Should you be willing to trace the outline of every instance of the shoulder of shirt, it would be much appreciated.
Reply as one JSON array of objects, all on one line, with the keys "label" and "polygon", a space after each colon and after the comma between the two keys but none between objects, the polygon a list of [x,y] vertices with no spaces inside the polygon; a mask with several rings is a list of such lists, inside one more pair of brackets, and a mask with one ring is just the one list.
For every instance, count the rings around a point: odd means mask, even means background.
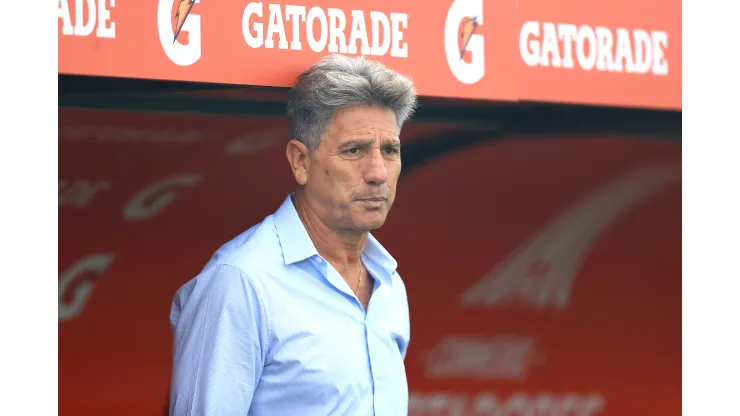
[{"label": "shoulder of shirt", "polygon": [[245,231],[223,245],[215,252],[203,270],[221,266],[231,266],[252,280],[264,275],[266,271],[273,271],[284,266],[282,251],[273,220],[273,215],[269,215],[264,220]]},{"label": "shoulder of shirt", "polygon": [[407,299],[407,292],[405,284],[399,273],[396,271],[394,271],[391,276],[391,280],[392,286],[396,292],[403,296],[403,298]]}]

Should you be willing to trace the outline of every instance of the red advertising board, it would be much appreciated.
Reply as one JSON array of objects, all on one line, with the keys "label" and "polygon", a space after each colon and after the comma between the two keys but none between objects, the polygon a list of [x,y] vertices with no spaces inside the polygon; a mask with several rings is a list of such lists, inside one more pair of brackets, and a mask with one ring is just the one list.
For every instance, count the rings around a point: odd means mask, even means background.
[{"label": "red advertising board", "polygon": [[648,2],[637,0],[598,2],[583,0],[535,1],[518,1],[518,41],[519,57],[516,71],[519,85],[518,97],[523,100],[597,104],[616,106],[654,107],[668,109],[681,109],[682,45],[681,2],[677,0],[652,0]]},{"label": "red advertising board", "polygon": [[436,0],[427,2],[380,0],[371,3],[322,0],[276,3],[248,1],[218,2],[210,0],[159,0],[148,2],[116,2],[112,0],[59,0],[59,73],[285,87],[293,85],[297,75],[323,56],[332,53],[368,56],[412,77],[421,95],[506,101],[528,100],[681,109],[681,3],[677,0],[659,0],[646,5],[635,0],[607,5],[579,0],[552,2],[540,0]]},{"label": "red advertising board", "polygon": [[[375,234],[396,258],[409,293],[412,339],[406,361],[410,390],[410,415],[498,415],[562,414],[632,416],[681,414],[681,147],[676,143],[607,137],[561,137],[540,140],[525,137],[490,141],[428,159],[401,177],[397,201],[386,224]],[[275,210],[294,185],[283,154],[288,123],[282,118],[228,117],[61,109],[59,147],[59,409],[61,415],[164,415],[166,410],[171,367],[171,336],[167,321],[175,290],[198,272],[217,247]],[[428,136],[444,131],[467,135],[460,126],[414,122],[404,128],[404,140],[414,141],[407,151],[419,151]]]}]

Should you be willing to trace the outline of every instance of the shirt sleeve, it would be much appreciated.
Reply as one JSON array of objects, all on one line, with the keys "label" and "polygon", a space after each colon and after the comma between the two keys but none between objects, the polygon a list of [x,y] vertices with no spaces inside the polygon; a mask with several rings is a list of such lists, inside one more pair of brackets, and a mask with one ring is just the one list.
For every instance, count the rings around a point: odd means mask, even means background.
[{"label": "shirt sleeve", "polygon": [[263,302],[252,280],[237,268],[229,265],[217,265],[205,270],[180,290],[175,297],[171,318],[174,339],[173,352],[173,367],[170,398],[170,416],[196,415],[243,416],[248,413],[266,358],[268,334],[267,317]]}]

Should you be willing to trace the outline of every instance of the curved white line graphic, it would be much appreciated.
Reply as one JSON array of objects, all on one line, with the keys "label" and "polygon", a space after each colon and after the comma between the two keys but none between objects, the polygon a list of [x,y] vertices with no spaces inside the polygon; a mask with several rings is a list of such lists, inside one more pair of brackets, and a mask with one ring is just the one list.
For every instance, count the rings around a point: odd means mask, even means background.
[{"label": "curved white line graphic", "polygon": [[626,210],[682,177],[680,164],[669,164],[642,168],[627,174],[608,184],[582,200],[555,220],[539,234],[522,245],[475,284],[461,295],[462,308],[483,307],[494,307],[513,301],[523,302],[536,309],[550,308],[565,309],[569,304],[573,283],[578,271],[586,256],[604,229]]}]

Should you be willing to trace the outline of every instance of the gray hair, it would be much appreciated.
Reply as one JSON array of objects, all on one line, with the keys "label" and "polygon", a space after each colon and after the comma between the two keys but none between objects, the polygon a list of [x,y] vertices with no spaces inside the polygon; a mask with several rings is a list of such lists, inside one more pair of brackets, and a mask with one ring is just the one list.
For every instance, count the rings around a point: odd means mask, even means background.
[{"label": "gray hair", "polygon": [[394,111],[399,130],[410,117],[418,105],[415,87],[410,79],[386,67],[381,63],[360,57],[352,58],[334,53],[324,58],[299,76],[297,84],[290,90],[287,105],[287,114],[289,121],[291,137],[302,142],[313,151],[319,147],[322,133],[324,132],[331,117],[343,107],[355,105],[365,105],[376,106]]}]

